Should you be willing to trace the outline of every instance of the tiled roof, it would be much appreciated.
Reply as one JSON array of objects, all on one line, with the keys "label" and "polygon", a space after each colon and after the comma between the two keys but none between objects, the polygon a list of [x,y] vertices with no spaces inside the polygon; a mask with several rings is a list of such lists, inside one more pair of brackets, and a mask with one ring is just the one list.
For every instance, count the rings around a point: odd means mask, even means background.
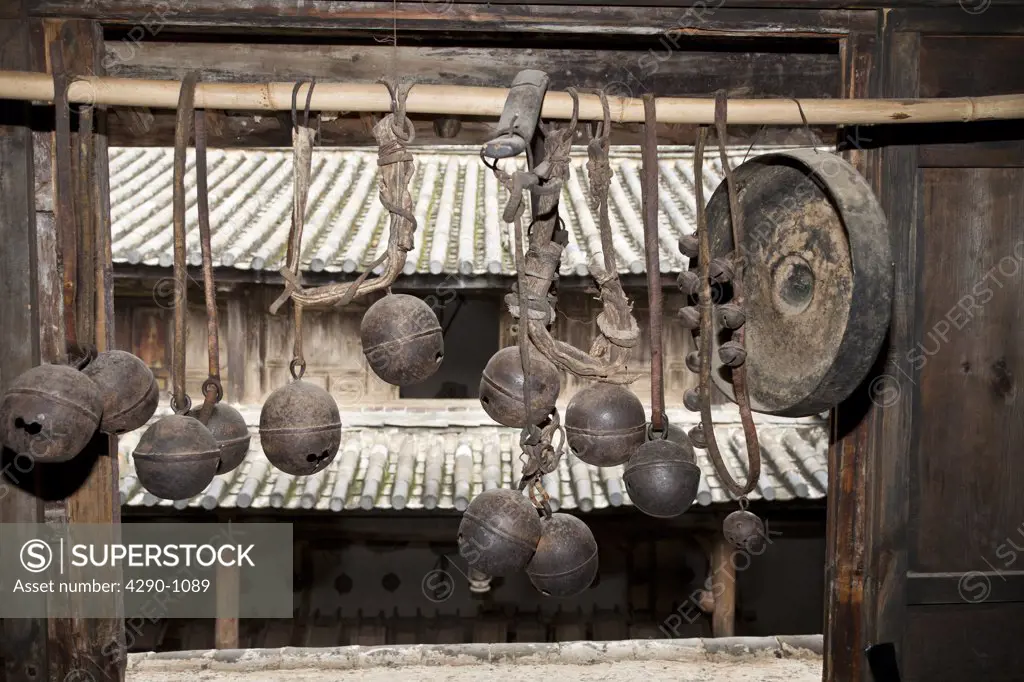
[{"label": "tiled roof", "polygon": [[[173,506],[177,507],[318,510],[337,512],[378,509],[411,510],[464,510],[473,496],[493,487],[511,487],[519,472],[518,430],[496,426],[479,407],[459,407],[371,408],[341,413],[344,430],[341,450],[327,469],[311,477],[293,477],[272,467],[262,452],[258,434],[259,406],[237,406],[251,426],[252,439],[248,458],[238,469],[215,479],[205,492],[187,501],[161,501],[140,488],[130,455],[144,429],[120,437],[121,503],[130,507]],[[827,428],[820,418],[786,419],[757,415],[763,462],[762,477],[750,500],[783,501],[798,499],[822,499],[827,493]],[[546,476],[543,482],[555,508],[588,511],[631,504],[622,481],[622,467],[602,469],[585,464],[568,453],[561,460],[558,471]],[[735,406],[715,407],[716,431],[726,461],[735,479],[746,477],[739,456],[745,448]],[[703,506],[729,501],[704,450],[696,451],[703,475],[695,504]],[[695,423],[693,413],[669,411],[669,420],[686,428]],[[157,416],[168,413],[163,406]]]},{"label": "tiled roof", "polygon": [[[515,272],[505,226],[499,220],[507,195],[480,160],[477,147],[415,149],[416,172],[411,190],[419,226],[405,274],[510,274]],[[208,178],[215,267],[278,271],[284,257],[292,203],[292,152],[277,150],[209,150]],[[303,270],[348,273],[364,270],[386,247],[387,213],[378,201],[376,152],[370,149],[315,149],[302,256]],[[172,149],[163,148],[111,148],[110,173],[114,262],[169,267],[172,262]],[[677,237],[694,232],[695,214],[691,148],[663,147],[659,149],[661,271],[678,272],[687,265],[677,248]],[[644,263],[640,193],[640,154],[637,148],[617,147],[610,153],[613,171],[609,205],[615,252],[621,273],[643,273]],[[585,148],[574,149],[569,180],[564,189],[559,211],[572,236],[563,256],[561,275],[587,275],[590,258],[602,250],[587,180]],[[195,191],[194,155],[190,149],[187,165],[188,245],[192,265],[200,264]],[[705,194],[708,198],[723,178],[717,153],[707,153],[704,172]],[[730,151],[731,165],[768,150],[743,147]]]}]

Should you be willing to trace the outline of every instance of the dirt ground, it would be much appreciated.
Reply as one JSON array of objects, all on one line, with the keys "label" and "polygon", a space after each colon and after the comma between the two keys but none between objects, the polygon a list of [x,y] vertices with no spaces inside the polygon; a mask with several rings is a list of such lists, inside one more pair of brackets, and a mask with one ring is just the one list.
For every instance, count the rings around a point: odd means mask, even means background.
[{"label": "dirt ground", "polygon": [[362,682],[476,682],[493,679],[509,682],[539,682],[543,680],[604,682],[821,682],[821,659],[780,659],[751,656],[729,661],[711,662],[628,661],[587,665],[483,665],[386,667],[349,670],[277,670],[234,672],[225,671],[163,672],[140,670],[128,673],[126,682],[281,682],[346,682],[358,680]]}]

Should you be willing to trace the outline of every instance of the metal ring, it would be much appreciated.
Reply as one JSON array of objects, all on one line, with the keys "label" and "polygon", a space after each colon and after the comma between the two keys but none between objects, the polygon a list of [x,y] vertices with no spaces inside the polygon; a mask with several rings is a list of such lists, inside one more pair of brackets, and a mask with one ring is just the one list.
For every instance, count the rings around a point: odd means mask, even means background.
[{"label": "metal ring", "polygon": [[407,143],[413,140],[415,135],[415,128],[413,123],[408,116],[404,116],[404,130],[398,129],[400,128],[393,123],[392,122],[391,129],[394,135],[403,143]]},{"label": "metal ring", "polygon": [[[291,361],[289,365],[289,370],[293,379],[297,380],[301,379],[304,374],[306,368],[306,364],[305,360],[296,358]],[[298,368],[298,373],[296,373],[296,368]]]},{"label": "metal ring", "polygon": [[210,376],[202,385],[202,392],[205,396],[209,394],[211,388],[215,389],[216,395],[214,402],[219,403],[223,398],[223,388],[219,379]]},{"label": "metal ring", "polygon": [[192,403],[190,398],[187,393],[183,395],[184,397],[185,404],[184,409],[180,409],[176,404],[175,398],[172,394],[170,401],[170,405],[172,409],[175,413],[179,415],[188,413],[192,407]]},{"label": "metal ring", "polygon": [[738,499],[739,506],[741,511],[746,511],[749,504],[749,499],[745,496],[743,496]]},{"label": "metal ring", "polygon": [[[662,410],[661,414],[661,418],[663,422],[663,427],[659,432],[662,440],[667,440],[668,438],[669,421],[667,416]],[[648,441],[654,440],[653,434],[656,432],[654,428],[653,422],[648,422],[646,434]]]}]

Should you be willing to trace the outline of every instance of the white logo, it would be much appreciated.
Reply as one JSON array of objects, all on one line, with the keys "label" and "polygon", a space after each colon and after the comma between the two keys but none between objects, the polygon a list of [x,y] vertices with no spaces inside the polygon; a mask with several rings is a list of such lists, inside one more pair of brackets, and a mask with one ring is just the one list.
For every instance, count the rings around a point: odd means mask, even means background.
[{"label": "white logo", "polygon": [[27,541],[22,547],[20,554],[20,559],[23,566],[26,570],[32,573],[40,573],[46,570],[52,562],[53,558],[52,551],[48,543],[37,539]]}]

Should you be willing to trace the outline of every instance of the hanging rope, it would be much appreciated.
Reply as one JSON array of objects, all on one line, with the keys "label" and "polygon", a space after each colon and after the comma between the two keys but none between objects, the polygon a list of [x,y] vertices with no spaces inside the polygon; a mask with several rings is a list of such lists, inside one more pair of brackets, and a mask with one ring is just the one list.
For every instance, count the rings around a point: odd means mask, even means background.
[{"label": "hanging rope", "polygon": [[[406,82],[395,86],[390,82],[384,82],[392,98],[392,112],[380,120],[372,129],[378,144],[378,160],[381,203],[391,214],[388,244],[386,251],[368,266],[355,281],[304,289],[299,280],[297,259],[292,267],[282,268],[281,273],[286,281],[284,294],[269,308],[272,314],[289,298],[303,307],[343,306],[362,296],[389,288],[401,273],[405,265],[408,252],[412,250],[417,223],[414,215],[412,197],[408,188],[413,176],[413,158],[406,148],[415,138],[415,130],[405,111],[406,98],[413,84]],[[289,239],[290,244],[300,244],[301,225],[297,228],[295,219]],[[369,279],[370,272],[386,262],[382,272],[377,278]]]},{"label": "hanging rope", "polygon": [[[510,195],[502,216],[505,222],[515,224],[516,234],[522,234],[522,218],[525,208],[523,192],[527,190],[538,199],[538,210],[528,230],[530,245],[517,269],[523,276],[518,278],[515,291],[504,297],[513,318],[522,319],[525,303],[529,337],[538,351],[558,367],[577,376],[595,378],[612,383],[629,383],[637,379],[620,374],[639,338],[639,331],[628,300],[622,290],[615,265],[608,208],[608,192],[611,176],[607,155],[611,123],[607,97],[600,92],[605,118],[599,136],[588,145],[588,171],[599,214],[604,266],[595,261],[591,266],[591,273],[599,287],[603,310],[597,319],[599,334],[588,353],[552,337],[549,327],[555,318],[554,306],[557,299],[551,292],[568,236],[558,212],[560,194],[569,174],[571,144],[575,136],[577,121],[575,116],[567,127],[546,129],[544,141],[544,161],[535,169],[508,173],[481,155],[483,161]],[[578,94],[573,88],[568,91],[578,106]]]},{"label": "hanging rope", "polygon": [[309,82],[302,122],[298,117],[297,100],[303,81],[296,82],[292,92],[293,204],[285,264],[280,271],[286,282],[285,290],[271,307],[271,312],[276,313],[280,306],[291,297],[293,306],[293,357],[288,368],[293,379],[298,380],[303,377],[306,367],[303,346],[303,303],[295,298],[294,292],[301,289],[301,242],[309,190],[311,181],[312,152],[317,130],[309,124],[310,111],[309,107],[316,79]]},{"label": "hanging rope", "polygon": [[191,402],[186,392],[185,381],[186,371],[187,297],[186,246],[186,201],[185,178],[187,146],[192,132],[194,97],[199,74],[191,72],[183,78],[180,92],[176,119],[173,176],[173,207],[174,247],[173,270],[175,285],[174,316],[174,334],[171,377],[172,381],[171,407],[176,413],[185,414],[191,407]]},{"label": "hanging rope", "polygon": [[204,402],[198,418],[204,425],[208,423],[214,407],[223,397],[223,389],[220,376],[219,359],[219,334],[215,284],[213,276],[212,254],[208,194],[205,110],[196,110],[194,114],[195,136],[197,204],[206,310],[207,314],[208,377],[203,386]]},{"label": "hanging rope", "polygon": [[[720,480],[733,497],[741,498],[741,505],[745,505],[745,497],[757,486],[761,465],[759,444],[749,405],[745,364],[732,369],[732,380],[736,401],[739,408],[746,442],[748,462],[746,483],[742,486],[731,476],[722,456],[715,436],[711,413],[711,355],[714,335],[713,312],[710,278],[710,237],[708,233],[706,211],[703,198],[703,158],[708,129],[703,125],[698,133],[694,157],[694,180],[699,248],[700,280],[700,369],[698,394],[700,399],[701,429],[707,443],[707,448]],[[722,91],[716,97],[716,124],[720,154],[727,185],[731,229],[735,253],[739,254],[743,248],[743,226],[734,179],[726,152],[726,98]],[[732,280],[734,305],[741,306],[743,302],[742,277],[743,258],[734,258],[734,267],[739,268]],[[742,345],[743,336],[741,327],[733,332],[733,339]]]},{"label": "hanging rope", "polygon": [[651,360],[651,391],[652,395],[651,426],[653,431],[662,432],[667,428],[664,404],[663,360],[662,332],[663,328],[663,315],[662,288],[660,278],[660,260],[658,236],[658,186],[656,108],[654,96],[646,93],[643,97],[645,113],[644,135],[642,150],[642,182],[641,186],[649,312]]},{"label": "hanging rope", "polygon": [[[527,424],[521,431],[520,446],[525,459],[519,486],[520,491],[529,486],[529,494],[534,505],[541,509],[547,518],[552,514],[549,498],[541,483],[541,476],[554,470],[561,455],[561,443],[557,451],[551,445],[554,430],[560,426],[556,409],[548,423],[543,429],[529,421],[533,411],[531,396],[530,342],[527,326],[520,321],[516,332],[518,346],[523,372],[523,401]],[[525,279],[524,255],[522,245],[521,215],[516,218],[516,229],[514,243],[518,282],[521,287]]]}]

